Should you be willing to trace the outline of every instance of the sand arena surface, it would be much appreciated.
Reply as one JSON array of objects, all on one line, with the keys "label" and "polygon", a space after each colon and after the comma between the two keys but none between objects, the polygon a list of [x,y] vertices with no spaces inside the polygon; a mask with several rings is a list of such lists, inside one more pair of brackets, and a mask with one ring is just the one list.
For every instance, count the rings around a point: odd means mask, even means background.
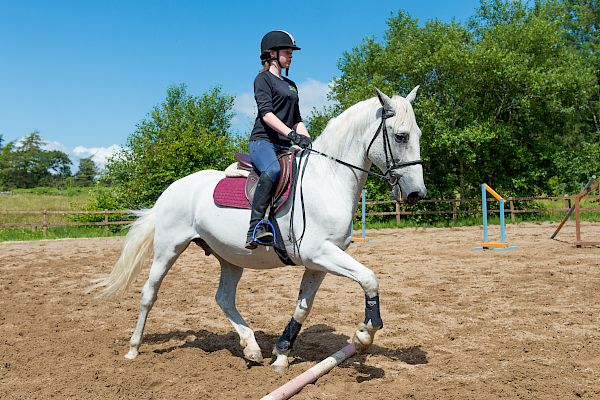
[{"label": "sand arena surface", "polygon": [[[446,229],[415,229],[368,231],[371,243],[352,245],[348,252],[375,271],[379,279],[384,328],[377,336],[368,355],[354,356],[296,395],[294,399],[493,399],[502,398],[549,399],[600,398],[600,248],[572,248],[574,229],[571,222],[554,241],[549,239],[555,224],[523,224],[507,226],[509,242],[521,248],[510,253],[477,253],[470,250],[481,238],[481,227]],[[124,296],[101,301],[83,293],[89,279],[108,273],[119,254],[123,238],[106,238],[0,243],[0,399],[90,398],[115,399],[258,399],[342,347],[353,333],[357,323],[363,318],[364,297],[358,285],[344,278],[327,276],[317,296],[315,305],[295,345],[290,373],[277,377],[267,365],[248,366],[233,330],[213,299],[219,277],[218,263],[193,244],[180,258],[165,279],[147,325],[140,356],[134,362],[123,359],[138,314],[139,292],[150,268],[145,269]],[[267,271],[245,271],[238,292],[239,309],[253,327],[265,358],[291,316],[303,268],[291,267]],[[585,224],[584,239],[600,241],[600,224]]]}]

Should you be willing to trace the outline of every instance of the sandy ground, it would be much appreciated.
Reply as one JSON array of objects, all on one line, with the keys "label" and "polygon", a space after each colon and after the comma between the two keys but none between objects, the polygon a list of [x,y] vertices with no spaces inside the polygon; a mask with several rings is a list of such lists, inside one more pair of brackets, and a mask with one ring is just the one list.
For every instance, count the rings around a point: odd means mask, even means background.
[{"label": "sandy ground", "polygon": [[[352,245],[348,252],[378,273],[385,328],[379,332],[368,355],[355,356],[300,392],[294,399],[486,399],[509,398],[539,399],[600,398],[600,248],[573,248],[574,227],[566,227],[554,242],[548,238],[556,226],[549,224],[508,225],[508,240],[520,249],[505,253],[478,253],[471,250],[481,238],[481,228],[383,230],[367,232],[372,242]],[[258,399],[345,345],[363,315],[364,297],[356,283],[328,275],[293,350],[294,360],[287,375],[277,376],[268,365],[247,365],[233,330],[213,299],[218,280],[219,265],[194,245],[185,252],[167,276],[149,318],[140,356],[134,362],[123,359],[137,317],[140,288],[149,270],[145,269],[127,294],[112,300],[99,300],[83,293],[89,279],[108,273],[119,253],[123,238],[108,238],[0,243],[0,399],[90,398],[117,399]],[[246,270],[237,293],[239,308],[254,328],[265,358],[292,314],[303,268],[290,267],[264,272]],[[600,240],[600,223],[584,225],[585,240]]]}]

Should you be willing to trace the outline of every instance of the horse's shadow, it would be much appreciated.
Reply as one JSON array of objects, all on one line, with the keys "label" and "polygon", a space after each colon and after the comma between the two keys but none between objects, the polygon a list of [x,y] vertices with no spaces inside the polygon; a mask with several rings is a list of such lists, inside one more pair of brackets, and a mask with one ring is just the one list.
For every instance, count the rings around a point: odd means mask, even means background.
[{"label": "horse's shadow", "polygon": [[[183,341],[183,343],[159,349],[153,350],[154,353],[161,354],[184,348],[198,348],[209,353],[224,350],[229,351],[233,356],[243,358],[243,353],[239,343],[239,336],[235,333],[219,334],[204,330],[174,331],[162,334],[148,334],[144,336],[144,343],[158,345],[172,341]],[[301,332],[294,346],[290,365],[312,362],[319,362],[343,347],[348,343],[350,338],[346,335],[335,333],[335,329],[323,324],[317,324],[309,327]],[[366,360],[369,355],[382,355],[391,360],[412,365],[428,364],[427,353],[418,346],[404,348],[390,349],[379,346],[373,344],[367,354],[356,354],[339,365],[340,368],[353,368],[361,375],[356,378],[357,382],[361,382],[385,377],[384,369],[367,364]],[[263,352],[264,359],[271,358],[271,351],[278,337],[261,331],[255,331],[255,337]],[[246,367],[250,368],[260,364],[248,362]]]}]

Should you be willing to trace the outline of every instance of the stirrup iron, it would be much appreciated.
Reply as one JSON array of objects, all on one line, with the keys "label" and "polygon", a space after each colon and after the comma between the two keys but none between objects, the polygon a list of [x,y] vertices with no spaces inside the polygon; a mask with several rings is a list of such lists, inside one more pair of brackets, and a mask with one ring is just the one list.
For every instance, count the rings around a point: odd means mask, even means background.
[{"label": "stirrup iron", "polygon": [[[274,246],[274,245],[276,241],[276,235],[274,226],[271,221],[267,220],[262,220],[258,222],[253,231],[252,238],[252,242],[255,243],[265,246]],[[257,229],[262,225],[263,225],[266,224],[267,226],[267,230],[271,233],[273,237],[272,241],[267,242],[256,238]]]}]

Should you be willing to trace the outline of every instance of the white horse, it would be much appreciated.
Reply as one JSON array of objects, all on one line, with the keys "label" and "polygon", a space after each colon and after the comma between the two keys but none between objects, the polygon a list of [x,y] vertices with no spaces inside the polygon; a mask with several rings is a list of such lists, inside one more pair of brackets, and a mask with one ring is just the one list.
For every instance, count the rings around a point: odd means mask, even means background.
[{"label": "white horse", "polygon": [[[288,354],[312,306],[316,292],[327,273],[347,277],[359,283],[366,295],[365,321],[360,323],[352,339],[358,351],[364,351],[372,344],[376,331],[383,327],[379,311],[378,282],[374,273],[345,252],[351,241],[351,227],[359,196],[373,162],[394,187],[395,196],[411,203],[426,196],[420,157],[420,133],[411,104],[416,97],[417,87],[405,98],[395,96],[391,98],[376,89],[377,97],[357,103],[329,122],[325,130],[313,143],[313,149],[331,157],[327,157],[308,151],[298,153],[297,162],[305,166],[304,177],[297,182],[303,189],[295,191],[295,213],[289,204],[278,211],[276,218],[284,239],[288,255],[294,263],[305,267],[296,307],[291,320],[273,350],[276,359],[272,365],[274,371],[283,372],[288,369]],[[146,260],[153,251],[153,263],[142,291],[139,318],[130,341],[130,348],[125,357],[131,360],[137,356],[148,314],[156,300],[161,282],[180,254],[194,241],[220,261],[221,274],[216,301],[239,335],[244,357],[251,361],[262,362],[262,353],[253,332],[236,308],[236,290],[244,268],[267,269],[285,266],[271,247],[261,246],[250,251],[244,247],[250,210],[217,207],[213,200],[213,189],[224,176],[222,171],[204,170],[185,177],[171,184],[160,196],[153,208],[136,212],[138,217],[125,238],[122,253],[109,275],[95,284],[103,296],[123,291],[137,276]],[[299,247],[295,248],[289,237],[300,237],[305,232]],[[302,202],[306,213],[300,212]]]}]

